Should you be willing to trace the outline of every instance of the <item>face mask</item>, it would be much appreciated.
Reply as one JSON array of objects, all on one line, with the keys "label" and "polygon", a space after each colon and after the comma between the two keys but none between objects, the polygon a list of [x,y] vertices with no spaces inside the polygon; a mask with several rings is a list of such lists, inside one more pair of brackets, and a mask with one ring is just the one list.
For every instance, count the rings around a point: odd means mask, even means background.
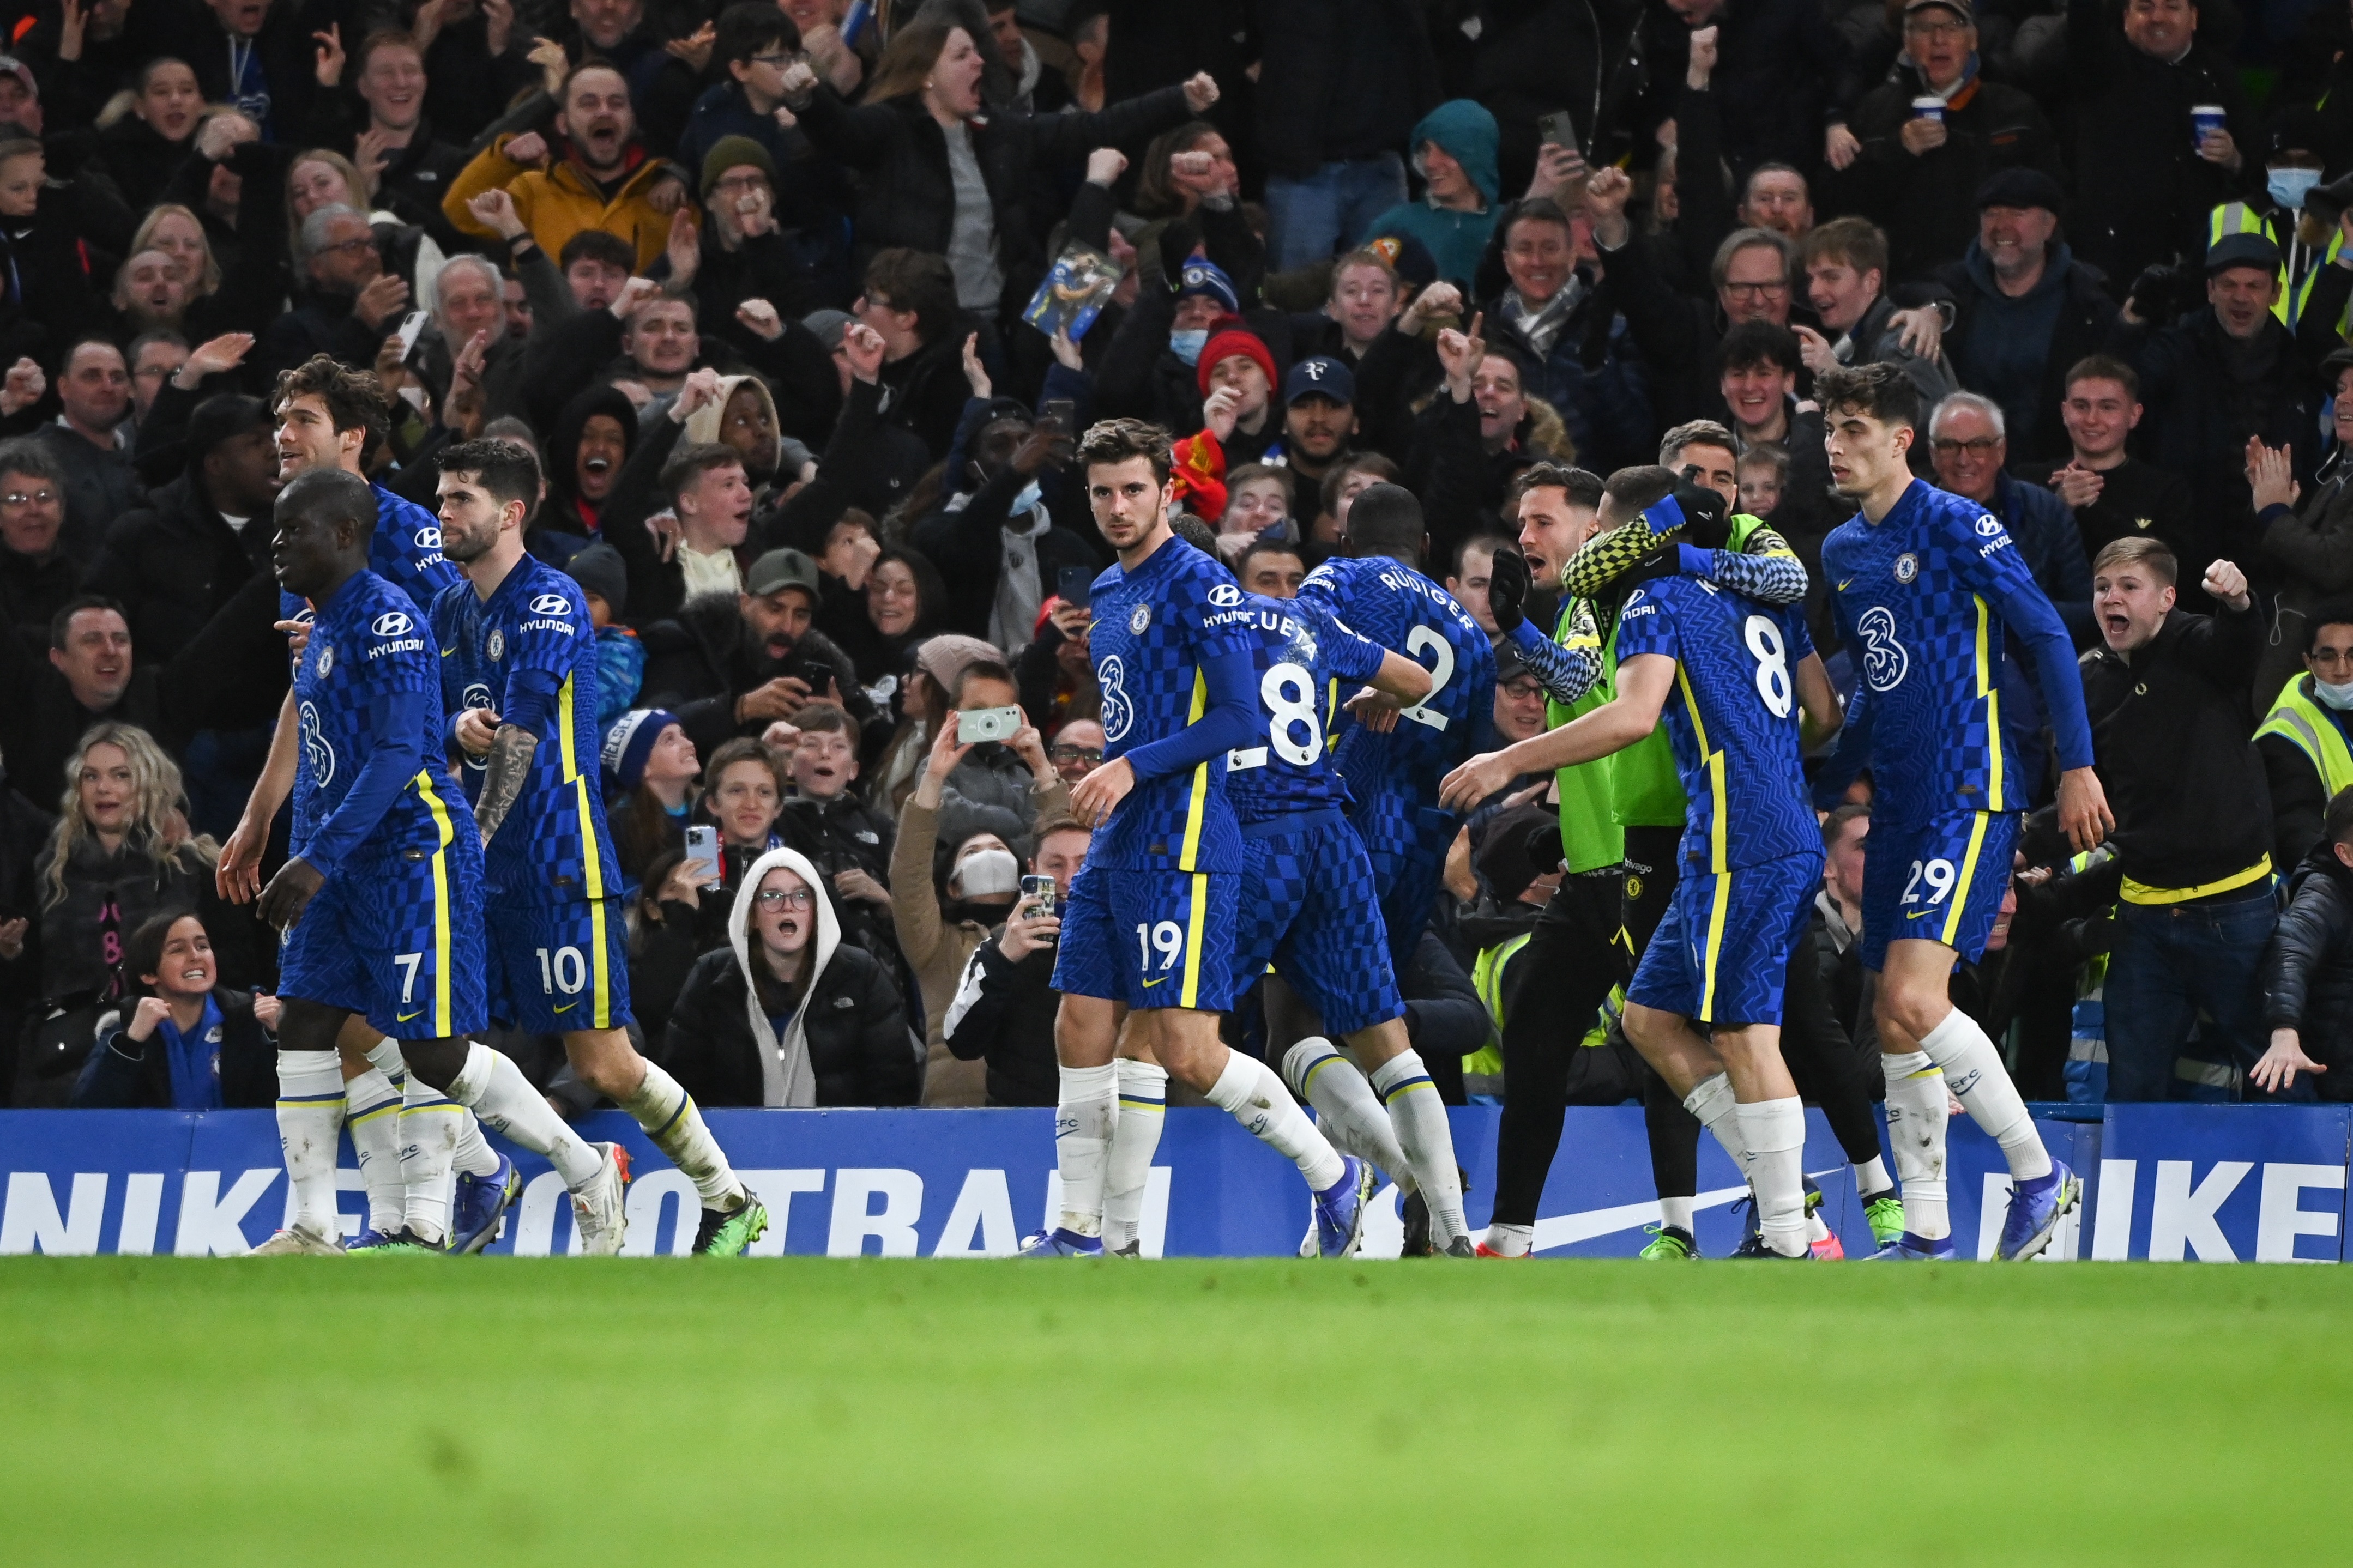
[{"label": "face mask", "polygon": [[1010,504],[1008,516],[1022,517],[1040,503],[1041,492],[1039,482],[1032,480],[1016,496]]},{"label": "face mask", "polygon": [[1017,891],[1020,871],[1018,860],[1008,849],[991,847],[976,851],[958,865],[951,879],[950,893],[958,899],[966,900]]},{"label": "face mask", "polygon": [[2325,706],[2341,711],[2353,710],[2353,682],[2333,684],[2322,682],[2316,677],[2314,680],[2315,694]]},{"label": "face mask", "polygon": [[2304,205],[2306,194],[2318,184],[2322,176],[2320,171],[2289,168],[2268,171],[2267,188],[2271,196],[2283,206],[2299,210]]},{"label": "face mask", "polygon": [[1170,337],[1170,348],[1187,365],[1197,365],[1200,355],[1205,349],[1208,335],[1207,328],[1184,331],[1172,331]]}]

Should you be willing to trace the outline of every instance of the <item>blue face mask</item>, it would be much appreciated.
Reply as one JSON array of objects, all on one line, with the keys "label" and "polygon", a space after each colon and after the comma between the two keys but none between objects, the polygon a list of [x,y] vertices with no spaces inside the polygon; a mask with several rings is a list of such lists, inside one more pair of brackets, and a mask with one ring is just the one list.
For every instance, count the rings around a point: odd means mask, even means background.
[{"label": "blue face mask", "polygon": [[2267,188],[2271,197],[2284,206],[2295,209],[2302,209],[2307,193],[2320,182],[2323,172],[2306,169],[2287,168],[2268,171]]},{"label": "blue face mask", "polygon": [[1200,355],[1204,350],[1209,334],[1206,328],[1186,331],[1172,331],[1170,337],[1170,348],[1187,365],[1197,365]]},{"label": "blue face mask", "polygon": [[1010,504],[1008,516],[1015,518],[1023,517],[1040,503],[1041,496],[1040,485],[1033,479],[1016,496]]},{"label": "blue face mask", "polygon": [[2320,681],[2316,675],[2314,679],[2315,694],[2323,704],[2339,711],[2353,710],[2353,682],[2334,684]]}]

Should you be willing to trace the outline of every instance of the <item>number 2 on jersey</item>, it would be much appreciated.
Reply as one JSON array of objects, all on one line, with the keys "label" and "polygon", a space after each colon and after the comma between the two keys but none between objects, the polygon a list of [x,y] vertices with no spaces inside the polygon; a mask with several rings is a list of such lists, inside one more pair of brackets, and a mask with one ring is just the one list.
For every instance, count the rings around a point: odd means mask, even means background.
[{"label": "number 2 on jersey", "polygon": [[1434,663],[1430,667],[1432,682],[1430,690],[1421,702],[1401,710],[1398,717],[1443,731],[1450,724],[1447,716],[1430,708],[1451,680],[1455,668],[1455,656],[1452,647],[1440,634],[1428,626],[1414,626],[1407,638],[1406,653],[1418,659],[1426,649],[1435,654]]}]

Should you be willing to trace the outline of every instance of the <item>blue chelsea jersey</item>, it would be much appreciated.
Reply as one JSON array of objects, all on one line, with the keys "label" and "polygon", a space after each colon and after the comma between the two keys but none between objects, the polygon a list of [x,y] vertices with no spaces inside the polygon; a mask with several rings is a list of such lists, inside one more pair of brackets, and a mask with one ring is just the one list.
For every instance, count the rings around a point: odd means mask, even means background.
[{"label": "blue chelsea jersey", "polygon": [[[1208,710],[1207,662],[1224,655],[1249,652],[1257,642],[1242,592],[1217,562],[1180,539],[1170,538],[1132,574],[1114,563],[1092,585],[1090,648],[1100,687],[1106,762],[1180,732]],[[1113,868],[1240,871],[1240,838],[1225,785],[1222,758],[1159,779],[1139,782],[1098,835],[1089,860]]]},{"label": "blue chelsea jersey", "polygon": [[1676,660],[1675,680],[1662,710],[1676,768],[1688,800],[1682,855],[1695,869],[1724,872],[1794,856],[1820,855],[1820,835],[1804,778],[1797,694],[1796,666],[1814,651],[1797,607],[1768,607],[1696,576],[1673,575],[1643,582],[1628,596],[1620,613],[1616,637],[1619,668],[1642,655],[1661,655]]},{"label": "blue chelsea jersey", "polygon": [[[350,577],[316,615],[309,641],[295,668],[293,696],[301,742],[293,794],[292,853],[301,856],[344,800],[376,750],[395,736],[405,713],[417,727],[417,756],[427,765],[441,753],[440,705],[429,629],[407,595],[371,571]],[[407,779],[364,843],[372,860],[400,850],[430,850],[445,843],[459,823],[472,832],[471,819],[461,796],[421,768]]]},{"label": "blue chelsea jersey", "polygon": [[[493,891],[541,905],[620,895],[620,873],[607,823],[597,771],[602,748],[596,727],[598,652],[585,601],[574,580],[526,553],[486,601],[463,579],[436,598],[432,616],[445,710],[453,720],[462,709],[487,709],[509,719],[533,712],[543,721],[526,784],[485,849],[485,871]],[[461,770],[467,798],[477,801],[487,773],[482,763],[468,757]],[[464,756],[450,738],[441,742],[452,756]]]},{"label": "blue chelsea jersey", "polygon": [[1378,735],[1340,715],[1335,755],[1337,766],[1359,802],[1382,792],[1397,792],[1432,805],[1442,777],[1482,747],[1493,726],[1494,661],[1492,642],[1482,628],[1443,587],[1410,567],[1387,556],[1328,560],[1305,577],[1298,596],[1375,644],[1414,658],[1431,672],[1433,689],[1421,703],[1405,710],[1393,731]]},{"label": "blue chelsea jersey", "polygon": [[1228,754],[1227,792],[1243,826],[1346,803],[1346,790],[1328,754],[1327,737],[1344,684],[1362,684],[1378,672],[1385,651],[1304,600],[1282,601],[1247,594],[1241,598],[1255,638],[1255,684],[1262,719],[1256,742]]},{"label": "blue chelsea jersey", "polygon": [[2090,756],[2089,738],[2071,645],[2057,616],[2000,521],[1976,502],[1915,480],[1879,524],[1857,516],[1830,533],[1822,549],[1822,569],[1839,629],[1861,674],[1848,738],[1858,747],[1867,741],[1876,816],[1912,826],[1947,811],[2013,811],[2027,802],[2014,756],[2003,735],[2000,695],[2009,632],[2022,635],[2041,663],[2056,661],[2062,679],[2038,668],[2045,690],[2059,690],[2052,716],[2063,759]]}]

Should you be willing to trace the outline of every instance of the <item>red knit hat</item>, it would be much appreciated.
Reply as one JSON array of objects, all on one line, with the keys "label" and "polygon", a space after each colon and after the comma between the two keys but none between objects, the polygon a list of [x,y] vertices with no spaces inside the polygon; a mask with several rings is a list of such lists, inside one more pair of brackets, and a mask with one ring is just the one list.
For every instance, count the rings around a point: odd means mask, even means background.
[{"label": "red knit hat", "polygon": [[1201,394],[1206,397],[1210,391],[1209,379],[1213,367],[1223,359],[1239,355],[1248,357],[1259,365],[1268,379],[1271,392],[1280,380],[1271,352],[1255,333],[1237,328],[1219,331],[1207,341],[1197,365],[1197,379]]}]

